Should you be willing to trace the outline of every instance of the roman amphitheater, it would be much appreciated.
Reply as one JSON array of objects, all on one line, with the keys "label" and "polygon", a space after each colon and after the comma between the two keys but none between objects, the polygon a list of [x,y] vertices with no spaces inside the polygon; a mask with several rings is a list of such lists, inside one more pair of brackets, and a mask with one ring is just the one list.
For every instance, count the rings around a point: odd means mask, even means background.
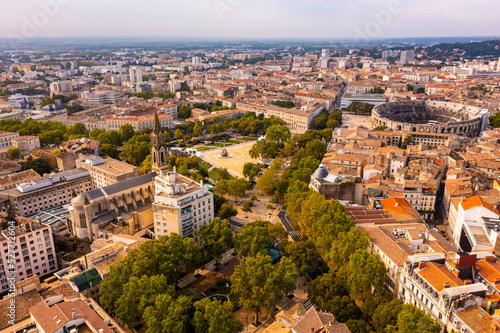
[{"label": "roman amphitheater", "polygon": [[386,103],[374,107],[371,120],[373,128],[380,126],[385,126],[390,129],[406,132],[450,133],[474,137],[479,135],[481,128],[482,121],[481,108],[454,103],[434,101],[399,101],[401,102]]}]

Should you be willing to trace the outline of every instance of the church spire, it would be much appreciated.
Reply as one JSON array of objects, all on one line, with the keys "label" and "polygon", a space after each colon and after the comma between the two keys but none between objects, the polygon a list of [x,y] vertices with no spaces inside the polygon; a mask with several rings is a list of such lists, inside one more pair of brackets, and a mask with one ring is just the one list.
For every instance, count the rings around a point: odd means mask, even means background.
[{"label": "church spire", "polygon": [[161,128],[158,115],[156,110],[155,109],[154,120],[153,133],[157,134],[160,133]]}]

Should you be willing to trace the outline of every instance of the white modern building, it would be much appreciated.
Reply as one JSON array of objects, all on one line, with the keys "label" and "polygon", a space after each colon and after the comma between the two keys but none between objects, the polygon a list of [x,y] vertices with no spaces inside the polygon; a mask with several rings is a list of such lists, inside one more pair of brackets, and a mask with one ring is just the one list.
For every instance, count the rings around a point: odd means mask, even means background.
[{"label": "white modern building", "polygon": [[142,69],[137,67],[132,67],[129,69],[130,83],[132,85],[133,85],[137,83],[142,83]]},{"label": "white modern building", "polygon": [[200,242],[197,233],[201,225],[206,225],[210,223],[214,217],[213,198],[213,194],[204,186],[202,181],[198,183],[177,173],[174,168],[174,172],[166,172],[160,171],[160,175],[155,178],[155,191],[153,207],[154,230],[155,238],[176,233],[183,237],[192,237],[196,242]]}]

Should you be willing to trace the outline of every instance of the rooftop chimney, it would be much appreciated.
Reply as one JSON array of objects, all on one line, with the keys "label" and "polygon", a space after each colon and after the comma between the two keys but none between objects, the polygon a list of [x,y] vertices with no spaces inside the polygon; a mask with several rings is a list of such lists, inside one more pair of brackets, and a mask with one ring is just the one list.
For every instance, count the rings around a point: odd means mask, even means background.
[{"label": "rooftop chimney", "polygon": [[426,267],[426,263],[423,261],[419,262],[419,266],[418,264],[419,269],[422,269]]},{"label": "rooftop chimney", "polygon": [[495,285],[499,285],[500,283],[500,278],[496,278],[494,281]]},{"label": "rooftop chimney", "polygon": [[450,283],[446,282],[448,283],[444,283],[444,288],[450,288],[451,284],[450,286]]},{"label": "rooftop chimney", "polygon": [[472,280],[471,279],[467,279],[464,281],[464,285],[468,285],[472,284]]}]

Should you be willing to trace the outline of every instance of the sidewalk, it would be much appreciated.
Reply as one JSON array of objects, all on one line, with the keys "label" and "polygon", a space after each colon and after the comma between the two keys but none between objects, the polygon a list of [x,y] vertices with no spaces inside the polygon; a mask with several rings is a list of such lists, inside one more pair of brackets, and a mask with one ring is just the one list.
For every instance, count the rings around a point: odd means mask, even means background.
[{"label": "sidewalk", "polygon": [[[194,276],[198,274],[203,275],[205,275],[212,271],[215,271],[216,266],[215,265],[215,260],[211,260],[207,265],[206,263],[205,268],[201,268],[197,269],[194,273],[190,274],[183,278],[178,281],[178,287],[180,288],[184,288],[190,284],[196,281],[198,279]],[[236,256],[232,256],[233,252],[234,254],[234,249],[230,249],[225,253],[223,254],[222,259],[221,261],[222,265],[228,261],[232,258],[236,258],[240,261],[240,258]]]}]

